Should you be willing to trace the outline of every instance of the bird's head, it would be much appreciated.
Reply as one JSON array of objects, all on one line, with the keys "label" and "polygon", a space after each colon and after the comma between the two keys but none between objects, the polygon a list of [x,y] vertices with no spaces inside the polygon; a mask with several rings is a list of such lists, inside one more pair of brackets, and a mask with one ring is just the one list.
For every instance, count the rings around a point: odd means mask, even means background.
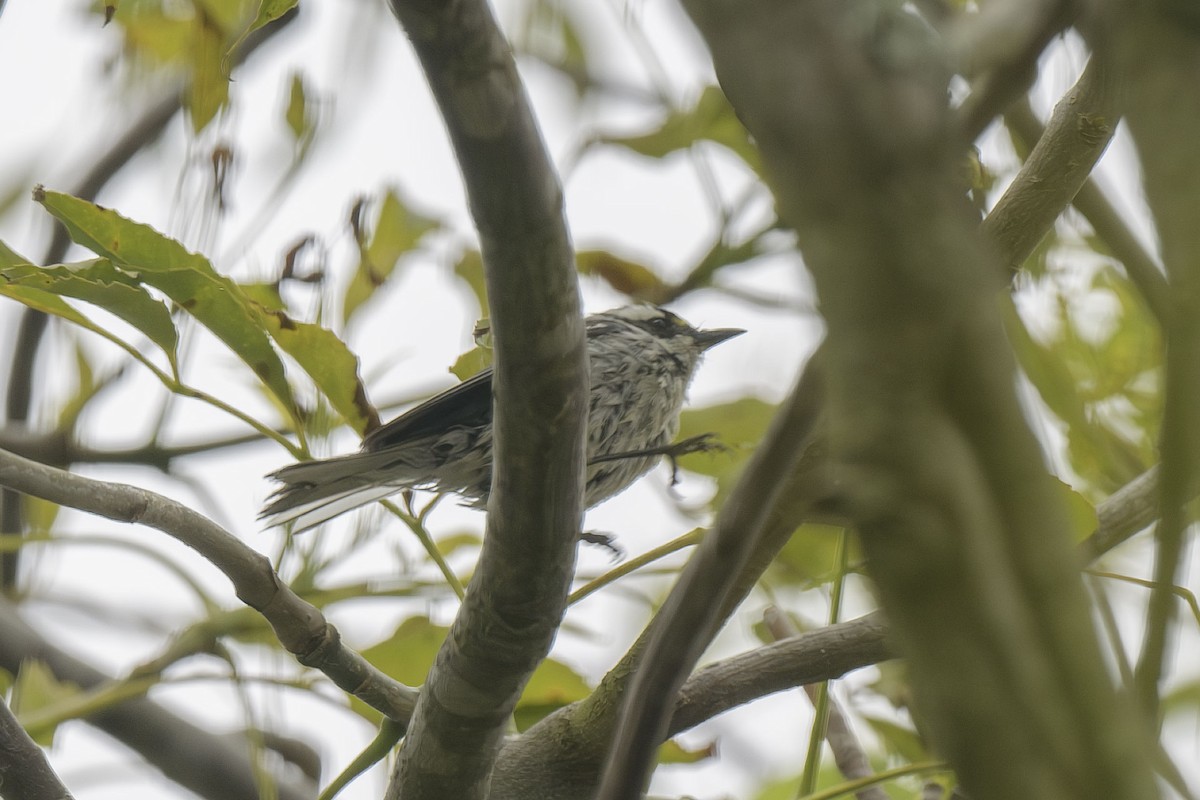
[{"label": "bird's head", "polygon": [[744,333],[744,329],[730,328],[702,329],[694,327],[675,314],[658,306],[644,304],[623,307],[591,316],[588,320],[589,336],[620,337],[620,341],[628,341],[631,347],[638,349],[654,349],[674,358],[685,372],[690,374],[705,351],[729,339]]}]

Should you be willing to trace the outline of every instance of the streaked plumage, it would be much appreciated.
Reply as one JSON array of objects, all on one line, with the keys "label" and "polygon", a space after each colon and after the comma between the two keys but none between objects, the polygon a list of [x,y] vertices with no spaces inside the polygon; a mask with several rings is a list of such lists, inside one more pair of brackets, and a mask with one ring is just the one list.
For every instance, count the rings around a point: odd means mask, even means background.
[{"label": "streaked plumage", "polygon": [[[269,526],[294,522],[296,531],[308,529],[349,510],[411,487],[458,494],[474,507],[486,504],[491,482],[491,372],[490,368],[421,404],[365,437],[360,453],[286,466],[268,476],[282,484],[260,515]],[[677,434],[685,392],[704,351],[744,331],[737,329],[698,330],[663,308],[639,304],[588,316],[586,323],[591,387],[585,503],[588,508],[622,491],[651,468],[662,454],[646,452],[668,445]]]}]

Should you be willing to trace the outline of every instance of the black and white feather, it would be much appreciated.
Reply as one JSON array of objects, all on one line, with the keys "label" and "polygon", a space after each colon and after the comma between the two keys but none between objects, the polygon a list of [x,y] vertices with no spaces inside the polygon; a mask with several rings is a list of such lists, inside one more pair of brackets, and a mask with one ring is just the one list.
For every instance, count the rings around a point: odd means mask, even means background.
[{"label": "black and white feather", "polygon": [[[296,532],[312,528],[340,514],[407,488],[459,493],[469,505],[485,506],[491,485],[492,439],[492,374],[490,368],[423,403],[366,436],[360,453],[288,465],[268,476],[281,484],[259,516],[270,526],[293,523]],[[591,315],[585,320],[591,384],[585,505],[589,508],[624,490],[652,467],[677,434],[684,395],[704,351],[744,331],[737,329],[698,330],[667,310],[651,305],[636,305]]]}]

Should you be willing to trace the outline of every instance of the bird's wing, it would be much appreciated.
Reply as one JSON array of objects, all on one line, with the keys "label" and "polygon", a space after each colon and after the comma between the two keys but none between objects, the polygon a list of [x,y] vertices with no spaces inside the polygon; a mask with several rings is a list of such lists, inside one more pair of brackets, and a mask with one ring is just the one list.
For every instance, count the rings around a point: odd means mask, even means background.
[{"label": "bird's wing", "polygon": [[433,397],[372,432],[363,440],[363,451],[370,452],[402,445],[419,438],[443,433],[455,427],[479,427],[491,421],[492,411],[492,369],[487,368],[459,384]]}]

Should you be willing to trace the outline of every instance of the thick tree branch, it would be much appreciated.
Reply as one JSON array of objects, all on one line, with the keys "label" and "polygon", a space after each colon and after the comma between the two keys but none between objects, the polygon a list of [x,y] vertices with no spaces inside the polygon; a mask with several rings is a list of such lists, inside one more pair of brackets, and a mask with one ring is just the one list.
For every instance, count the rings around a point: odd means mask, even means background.
[{"label": "thick tree branch", "polygon": [[992,275],[954,172],[961,146],[946,103],[946,72],[924,30],[887,4],[825,0],[802,3],[694,0],[686,4],[710,46],[725,93],[758,143],[784,219],[796,228],[825,311],[830,452],[848,514],[856,523],[899,648],[913,664],[914,688],[935,743],[947,753],[974,797],[1149,797],[1154,791],[1142,731],[1121,723],[1131,711],[1111,690],[1064,530],[1070,528],[1013,393],[1013,364],[994,306]]},{"label": "thick tree branch", "polygon": [[451,797],[461,800],[484,797],[508,717],[532,671],[546,655],[562,617],[574,566],[577,536],[581,524],[588,386],[577,280],[563,213],[561,188],[544,147],[509,49],[484,0],[392,0],[391,4],[412,41],[438,103],[458,159],[481,242],[495,341],[493,478],[484,548],[463,604],[426,683],[386,796],[389,800]]},{"label": "thick tree branch", "polygon": [[17,800],[71,800],[72,796],[51,767],[43,751],[28,735],[17,720],[8,705],[0,698],[0,796]]},{"label": "thick tree branch", "polygon": [[340,635],[319,610],[296,595],[274,571],[268,560],[207,518],[167,498],[139,488],[91,479],[37,463],[0,450],[0,485],[62,505],[123,522],[143,524],[162,531],[197,551],[230,579],[240,599],[267,619],[281,642],[303,664],[324,672],[335,684],[397,722],[406,723],[411,716],[417,692],[389,678],[340,641]]},{"label": "thick tree branch", "polygon": [[[144,697],[123,702],[86,718],[87,722],[133,750],[171,780],[202,797],[218,800],[261,800],[258,767],[252,762],[248,743],[240,737],[214,735]],[[37,660],[47,665],[57,679],[89,689],[113,682],[113,678],[51,645],[20,619],[16,607],[5,600],[0,601],[0,667],[15,675],[24,661]],[[280,800],[310,800],[315,795],[312,783],[276,775],[275,784]]]},{"label": "thick tree branch", "polygon": [[894,658],[894,653],[887,641],[887,630],[880,614],[876,612],[863,617],[787,638],[746,653],[709,665],[697,671],[680,690],[668,728],[668,735],[673,736],[730,709],[776,692],[838,678],[852,670]]}]

